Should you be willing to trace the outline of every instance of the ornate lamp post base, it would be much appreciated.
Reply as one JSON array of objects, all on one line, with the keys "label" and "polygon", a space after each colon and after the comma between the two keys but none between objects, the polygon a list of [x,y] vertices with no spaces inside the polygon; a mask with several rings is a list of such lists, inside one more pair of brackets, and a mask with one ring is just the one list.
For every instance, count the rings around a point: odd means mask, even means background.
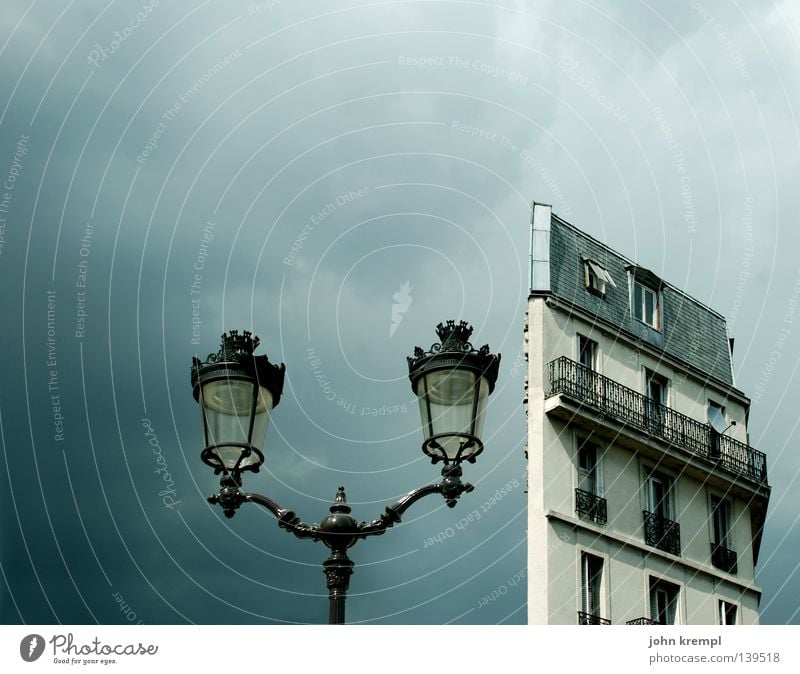
[{"label": "ornate lamp post base", "polygon": [[327,580],[327,587],[329,591],[329,624],[345,624],[345,603],[351,575],[353,574],[354,563],[347,555],[346,551],[342,550],[332,551],[330,556],[323,563],[323,567]]}]

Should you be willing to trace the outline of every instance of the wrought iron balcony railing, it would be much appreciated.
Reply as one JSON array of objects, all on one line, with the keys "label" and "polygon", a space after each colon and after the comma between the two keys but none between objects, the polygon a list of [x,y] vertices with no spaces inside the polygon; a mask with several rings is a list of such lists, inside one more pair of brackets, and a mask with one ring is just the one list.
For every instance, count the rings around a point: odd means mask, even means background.
[{"label": "wrought iron balcony railing", "polygon": [[575,504],[576,512],[589,518],[594,522],[600,524],[606,524],[607,520],[607,504],[606,499],[590,492],[578,488],[575,491]]},{"label": "wrought iron balcony railing", "polygon": [[713,566],[729,573],[737,574],[737,554],[736,552],[716,543],[711,543],[711,558]]},{"label": "wrought iron balcony railing", "polygon": [[607,619],[602,618],[598,615],[590,613],[579,611],[578,614],[578,625],[610,625],[611,621]]},{"label": "wrought iron balcony railing", "polygon": [[639,393],[593,371],[566,357],[561,357],[549,363],[549,389],[545,396],[564,394],[596,409],[602,414],[621,423],[626,424],[672,445],[680,447],[732,473],[744,475],[761,482],[767,483],[766,455],[746,444],[715,432],[709,424],[702,423],[656,402]]},{"label": "wrought iron balcony railing", "polygon": [[643,511],[644,520],[645,540],[646,544],[678,556],[681,554],[680,539],[680,528],[678,523],[648,511]]},{"label": "wrought iron balcony railing", "polygon": [[626,622],[627,625],[656,625],[660,624],[659,622],[645,617],[640,617]]}]

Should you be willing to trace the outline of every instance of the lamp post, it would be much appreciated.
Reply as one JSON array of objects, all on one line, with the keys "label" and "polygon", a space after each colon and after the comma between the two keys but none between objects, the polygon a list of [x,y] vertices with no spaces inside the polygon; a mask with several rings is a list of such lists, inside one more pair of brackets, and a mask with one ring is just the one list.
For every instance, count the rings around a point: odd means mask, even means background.
[{"label": "lamp post", "polygon": [[269,419],[282,394],[286,366],[271,364],[267,356],[253,354],[260,341],[249,332],[231,331],[223,336],[220,350],[203,361],[193,358],[191,378],[194,396],[200,405],[204,442],[201,459],[221,476],[219,492],[207,500],[220,505],[228,518],[233,517],[239,507],[248,502],[263,506],[275,516],[279,526],[297,537],[321,542],[331,550],[323,565],[329,592],[329,624],[344,624],[345,600],[354,565],[347,552],[357,541],[382,534],[399,521],[408,508],[427,495],[441,493],[448,507],[454,507],[461,494],[472,491],[473,485],[462,482],[462,462],[474,463],[484,446],[480,438],[488,397],[493,390],[498,374],[500,354],[490,354],[488,344],[477,350],[468,342],[473,329],[465,323],[450,320],[436,327],[439,340],[427,352],[416,346],[413,356],[408,358],[409,375],[414,393],[418,396],[424,436],[423,451],[434,463],[443,462],[441,481],[411,491],[372,522],[359,522],[352,516],[343,487],[339,487],[328,515],[318,524],[306,524],[293,512],[283,508],[267,496],[243,491],[243,472],[258,472],[264,461],[263,445]]}]

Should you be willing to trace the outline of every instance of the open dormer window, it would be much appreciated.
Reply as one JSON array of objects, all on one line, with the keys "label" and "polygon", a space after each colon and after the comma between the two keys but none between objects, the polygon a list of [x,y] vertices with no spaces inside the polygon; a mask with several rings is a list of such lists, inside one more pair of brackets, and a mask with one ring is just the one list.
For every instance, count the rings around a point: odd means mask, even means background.
[{"label": "open dormer window", "polygon": [[584,284],[587,290],[599,296],[604,296],[606,293],[607,286],[617,287],[613,279],[603,265],[591,259],[583,258],[584,270]]}]

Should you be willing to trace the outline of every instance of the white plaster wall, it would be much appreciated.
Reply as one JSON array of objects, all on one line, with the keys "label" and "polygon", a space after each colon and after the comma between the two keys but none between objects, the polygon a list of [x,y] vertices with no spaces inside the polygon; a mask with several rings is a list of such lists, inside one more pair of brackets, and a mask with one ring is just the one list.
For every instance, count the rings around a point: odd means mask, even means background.
[{"label": "white plaster wall", "polygon": [[[655,370],[674,382],[669,406],[704,423],[708,396],[726,406],[727,414],[739,422],[735,430],[740,439],[746,440],[745,400],[724,397],[718,388],[704,383],[587,322],[545,302],[544,298],[530,299],[526,351],[528,358],[528,447],[529,493],[528,551],[529,566],[529,621],[533,624],[576,624],[580,598],[580,552],[585,549],[605,558],[603,588],[605,605],[603,616],[617,623],[649,615],[649,577],[656,574],[682,587],[679,613],[682,623],[717,624],[717,602],[721,597],[739,605],[739,622],[758,623],[758,591],[754,585],[749,514],[745,500],[733,498],[732,537],[738,556],[739,571],[733,582],[724,581],[710,563],[711,531],[708,487],[688,476],[673,473],[675,513],[681,528],[682,558],[664,557],[644,545],[642,511],[645,507],[644,476],[653,462],[641,458],[638,453],[612,444],[605,449],[601,460],[609,520],[601,530],[614,533],[639,545],[627,545],[582,528],[574,513],[574,492],[577,480],[575,432],[568,425],[544,413],[544,392],[547,382],[547,363],[562,355],[576,360],[576,332],[596,340],[600,347],[600,372],[608,377],[643,393],[643,366]],[[564,522],[547,514],[556,513],[574,522]]]}]

